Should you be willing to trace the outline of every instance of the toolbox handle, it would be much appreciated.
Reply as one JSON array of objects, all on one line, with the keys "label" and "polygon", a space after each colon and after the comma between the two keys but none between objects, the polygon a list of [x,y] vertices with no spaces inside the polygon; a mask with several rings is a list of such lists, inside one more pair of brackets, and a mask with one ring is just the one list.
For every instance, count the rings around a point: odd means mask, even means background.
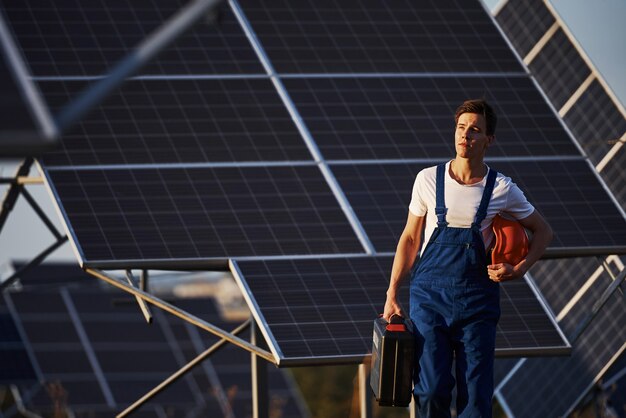
[{"label": "toolbox handle", "polygon": [[[403,332],[407,331],[406,325],[405,324],[404,319],[401,315],[393,314],[385,328],[387,331],[398,332]],[[380,316],[382,317],[382,313]]]}]

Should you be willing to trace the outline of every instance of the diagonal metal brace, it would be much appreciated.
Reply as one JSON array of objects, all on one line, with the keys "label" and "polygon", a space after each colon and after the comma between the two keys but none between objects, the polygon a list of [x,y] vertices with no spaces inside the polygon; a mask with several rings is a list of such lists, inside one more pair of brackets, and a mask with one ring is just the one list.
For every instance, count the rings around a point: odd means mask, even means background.
[{"label": "diagonal metal brace", "polygon": [[103,272],[95,269],[87,268],[86,272],[116,287],[140,298],[202,329],[211,333],[264,359],[273,364],[277,364],[272,353],[258,347],[245,340],[231,334],[193,315],[146,292],[119,280],[108,276]]},{"label": "diagonal metal brace", "polygon": [[[151,311],[149,307],[144,300],[137,296],[135,296],[141,310],[148,324],[152,324],[153,319]],[[137,287],[136,281],[133,275],[131,270],[126,270],[126,278],[129,284],[134,287]],[[141,289],[144,290],[146,289]]]},{"label": "diagonal metal brace", "polygon": [[[14,207],[18,197],[23,188],[23,185],[16,182],[10,185],[2,201],[2,205],[0,209],[0,231],[2,230],[10,212],[11,212]],[[33,159],[29,157],[25,159],[17,170],[15,176],[16,179],[20,177],[27,176],[33,163]]]},{"label": "diagonal metal brace", "polygon": [[5,280],[0,283],[0,292],[12,284],[18,277],[32,268],[40,264],[47,256],[53,252],[62,245],[68,240],[68,236],[62,236],[54,243],[29,262],[29,263],[18,270]]},{"label": "diagonal metal brace", "polygon": [[62,238],[62,234],[58,230],[43,210],[28,191],[25,187],[21,191],[23,196],[32,208],[49,230],[58,240]]},{"label": "diagonal metal brace", "polygon": [[[195,358],[158,385],[122,412],[115,417],[121,418],[126,416],[133,412],[141,406],[184,375],[207,358],[209,356],[225,345],[227,341],[225,339],[221,339]],[[233,335],[238,335],[249,327],[251,323],[250,318],[230,332]]]}]

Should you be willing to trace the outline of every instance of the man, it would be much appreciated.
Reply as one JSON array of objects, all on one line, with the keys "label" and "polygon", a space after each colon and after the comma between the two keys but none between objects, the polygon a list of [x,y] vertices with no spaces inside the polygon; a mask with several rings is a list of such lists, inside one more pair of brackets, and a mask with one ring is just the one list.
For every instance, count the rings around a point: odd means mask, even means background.
[{"label": "man", "polygon": [[[410,317],[415,327],[416,345],[416,362],[414,395],[421,417],[450,417],[451,392],[456,382],[451,370],[454,357],[457,392],[456,409],[459,417],[491,417],[491,400],[493,393],[493,369],[496,326],[500,315],[498,282],[521,278],[541,256],[552,238],[552,230],[511,179],[490,169],[484,162],[486,150],[494,143],[497,118],[489,104],[483,100],[467,100],[456,110],[455,142],[456,156],[451,162],[422,170],[416,177],[407,223],[397,245],[383,316],[387,321],[394,314],[404,316],[397,301],[397,292],[402,279],[412,271],[410,287]],[[533,236],[527,257],[516,265],[503,263],[491,265],[486,250],[493,240],[492,219],[499,212],[505,212],[515,217]],[[427,243],[421,251],[423,241]]]}]

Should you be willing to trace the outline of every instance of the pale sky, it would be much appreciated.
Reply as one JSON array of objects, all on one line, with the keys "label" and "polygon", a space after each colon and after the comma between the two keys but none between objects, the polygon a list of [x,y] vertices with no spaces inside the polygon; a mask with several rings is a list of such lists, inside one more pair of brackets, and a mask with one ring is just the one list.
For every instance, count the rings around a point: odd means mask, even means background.
[{"label": "pale sky", "polygon": [[[626,24],[626,0],[550,0],[563,20],[621,102],[626,106]],[[2,276],[1,265],[11,259],[31,259],[53,242],[52,236],[21,197],[0,234],[0,277]],[[29,190],[49,214],[61,230],[59,219],[43,186],[27,186]],[[76,261],[69,244],[65,244],[62,248],[47,260],[66,261]],[[0,160],[0,177],[11,176],[15,169],[15,163]],[[488,7],[493,9],[499,0],[483,0]],[[4,187],[0,187],[0,196],[4,196]]]}]

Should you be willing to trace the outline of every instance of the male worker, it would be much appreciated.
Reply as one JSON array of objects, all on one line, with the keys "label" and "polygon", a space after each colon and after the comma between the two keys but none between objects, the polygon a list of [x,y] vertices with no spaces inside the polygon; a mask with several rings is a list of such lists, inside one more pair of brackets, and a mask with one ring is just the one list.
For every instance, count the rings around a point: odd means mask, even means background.
[{"label": "male worker", "polygon": [[[397,292],[402,279],[413,271],[410,286],[410,317],[415,327],[416,345],[416,362],[414,395],[421,417],[450,417],[451,394],[455,381],[451,370],[454,357],[457,392],[456,408],[459,418],[491,417],[496,326],[500,315],[498,282],[521,278],[541,256],[552,238],[552,229],[527,200],[522,192],[511,179],[489,168],[484,162],[486,150],[495,140],[496,114],[485,100],[467,100],[455,112],[455,141],[456,157],[450,162],[425,169],[418,173],[414,184],[407,223],[397,245],[383,316],[387,321],[394,314],[404,316],[397,301]],[[492,220],[500,211],[510,214],[533,234],[527,257],[516,265],[503,263],[491,265],[486,251],[493,239]],[[421,251],[417,265],[413,269],[422,245],[422,236],[427,245]]]}]

